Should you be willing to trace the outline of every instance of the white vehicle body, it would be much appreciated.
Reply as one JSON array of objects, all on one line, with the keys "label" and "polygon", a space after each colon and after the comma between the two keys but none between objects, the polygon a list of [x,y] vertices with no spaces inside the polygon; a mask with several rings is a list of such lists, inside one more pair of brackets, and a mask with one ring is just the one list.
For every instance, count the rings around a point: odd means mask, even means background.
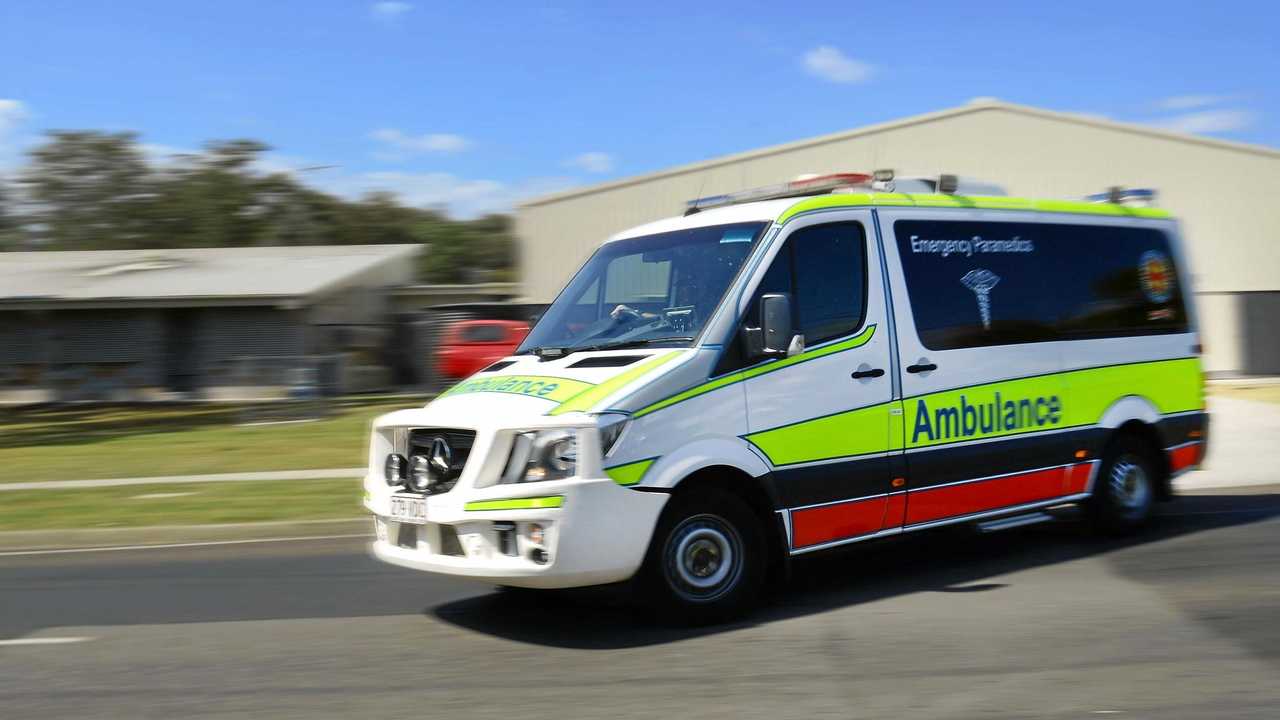
[{"label": "white vehicle body", "polygon": [[[999,518],[1090,497],[1105,445],[1119,427],[1141,433],[1160,449],[1166,478],[1200,462],[1206,429],[1194,312],[1177,225],[1161,213],[1103,205],[875,192],[759,201],[699,212],[628,230],[605,243],[752,222],[762,227],[717,305],[687,346],[579,351],[558,357],[519,353],[479,373],[422,408],[394,412],[375,421],[365,482],[365,505],[376,517],[375,556],[396,565],[526,587],[565,587],[624,581],[640,570],[665,506],[684,484],[714,475],[723,487],[739,487],[767,512],[772,549],[783,557],[944,524]],[[1039,329],[1000,325],[1006,299],[1032,281],[1016,268],[1060,240],[1036,239],[1030,252],[1018,232],[1156,232],[1166,257],[1148,252],[1131,260],[1149,297],[1182,304],[1168,311],[1153,299],[1143,311],[1157,330],[1132,332],[1073,330],[1077,337],[1035,336]],[[858,245],[864,302],[853,327],[781,354],[729,362],[770,270],[783,252],[800,264],[801,239],[838,233]],[[421,493],[426,516],[407,523],[392,519],[392,498],[416,495],[386,480],[388,455],[413,453],[406,439],[436,429],[475,432],[468,456],[451,490]],[[518,436],[562,429],[577,438],[572,476],[554,480],[502,482]],[[965,318],[965,332],[923,331],[917,313],[928,298],[908,270],[945,278],[943,292],[963,299],[928,312]],[[1023,341],[963,343],[995,328],[997,332],[1030,333]],[[980,251],[951,241],[982,242],[974,228],[1005,239]],[[1116,312],[1093,299],[1081,323]],[[623,429],[606,450],[598,426],[616,423]],[[1042,271],[1045,297],[1070,283]],[[795,281],[796,302],[823,305]]]}]

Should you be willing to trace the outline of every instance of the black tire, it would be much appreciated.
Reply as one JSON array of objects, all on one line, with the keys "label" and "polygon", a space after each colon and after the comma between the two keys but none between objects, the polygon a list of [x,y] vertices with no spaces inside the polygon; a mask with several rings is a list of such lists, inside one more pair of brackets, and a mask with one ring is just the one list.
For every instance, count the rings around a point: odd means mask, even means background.
[{"label": "black tire", "polygon": [[662,622],[683,625],[699,625],[727,621],[748,611],[758,599],[765,578],[766,562],[766,544],[763,530],[757,517],[743,500],[733,494],[713,489],[701,489],[676,494],[667,505],[658,523],[639,577],[643,597]]},{"label": "black tire", "polygon": [[1120,435],[1105,451],[1094,485],[1094,491],[1086,506],[1088,519],[1095,530],[1107,535],[1121,535],[1133,532],[1149,522],[1158,492],[1160,468],[1148,443],[1136,435]]}]

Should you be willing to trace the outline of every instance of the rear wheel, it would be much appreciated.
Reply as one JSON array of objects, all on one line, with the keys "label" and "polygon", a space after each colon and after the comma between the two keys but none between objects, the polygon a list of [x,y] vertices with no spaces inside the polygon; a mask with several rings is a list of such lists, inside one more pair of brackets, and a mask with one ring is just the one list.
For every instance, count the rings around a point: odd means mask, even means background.
[{"label": "rear wheel", "polygon": [[759,521],[747,505],[737,496],[717,490],[699,490],[673,497],[658,524],[640,577],[647,599],[664,620],[684,624],[702,624],[727,620],[749,609],[757,598],[764,578],[765,544]]},{"label": "rear wheel", "polygon": [[1088,506],[1090,518],[1095,528],[1110,534],[1122,534],[1136,530],[1150,520],[1156,495],[1158,466],[1147,443],[1132,435],[1125,435],[1118,438],[1105,453]]}]

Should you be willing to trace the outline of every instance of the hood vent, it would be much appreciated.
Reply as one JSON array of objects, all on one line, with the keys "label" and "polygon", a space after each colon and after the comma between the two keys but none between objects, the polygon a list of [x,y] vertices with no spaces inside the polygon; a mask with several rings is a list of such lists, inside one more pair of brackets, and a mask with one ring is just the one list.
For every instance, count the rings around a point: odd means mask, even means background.
[{"label": "hood vent", "polygon": [[479,371],[480,373],[495,372],[506,368],[514,364],[517,361],[509,360],[502,360],[504,361],[499,361],[492,364]]},{"label": "hood vent", "polygon": [[572,368],[589,368],[620,367],[628,365],[650,356],[642,355],[610,355],[608,356],[600,356],[588,357],[578,361],[567,367]]}]

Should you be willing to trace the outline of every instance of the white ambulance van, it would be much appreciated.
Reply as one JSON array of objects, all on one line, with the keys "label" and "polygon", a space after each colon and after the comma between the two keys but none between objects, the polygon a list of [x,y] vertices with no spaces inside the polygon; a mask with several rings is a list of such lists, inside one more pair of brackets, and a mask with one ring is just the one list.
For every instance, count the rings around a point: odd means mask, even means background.
[{"label": "white ambulance van", "polygon": [[692,201],[685,215],[628,230],[605,241],[546,311],[516,353],[484,369],[421,408],[385,414],[373,427],[364,501],[376,524],[375,556],[396,565],[522,587],[555,588],[635,580],[655,607],[691,622],[724,618],[750,605],[768,574],[792,556],[959,522],[997,530],[1047,519],[1046,509],[1078,503],[1092,522],[1106,531],[1129,531],[1149,519],[1154,502],[1171,496],[1170,479],[1201,462],[1208,432],[1195,315],[1178,225],[1162,211],[1125,202],[1143,193],[1115,191],[1094,202],[1011,198],[986,185],[978,195],[954,176],[909,180],[884,172],[817,177],[744,193]]}]

